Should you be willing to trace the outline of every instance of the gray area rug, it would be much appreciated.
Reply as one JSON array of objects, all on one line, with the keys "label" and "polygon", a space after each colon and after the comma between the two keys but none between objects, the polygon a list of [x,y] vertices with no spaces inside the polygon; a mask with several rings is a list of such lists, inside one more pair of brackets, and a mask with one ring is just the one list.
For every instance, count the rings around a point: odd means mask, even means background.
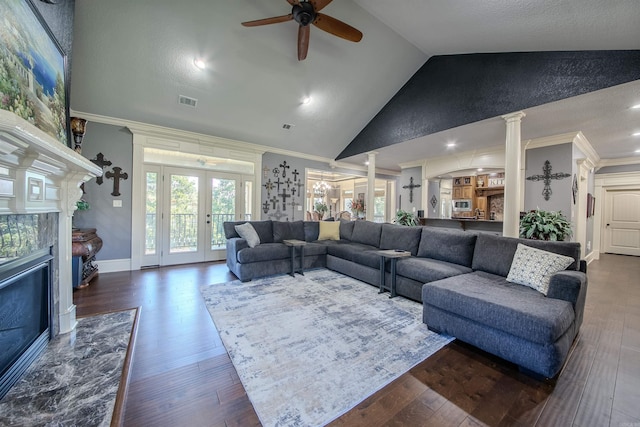
[{"label": "gray area rug", "polygon": [[130,341],[137,310],[132,309],[87,317],[79,318],[77,327],[73,332],[55,337],[14,386],[0,402],[0,426],[109,426],[112,420],[116,397],[123,373],[125,358]]},{"label": "gray area rug", "polygon": [[378,294],[377,288],[329,270],[314,270],[293,278],[287,275],[275,276],[244,283],[238,281],[201,287],[201,293],[251,402],[264,426],[321,426],[340,416],[448,343],[452,338],[431,332],[422,321],[422,304],[399,297],[390,300],[387,294]]}]

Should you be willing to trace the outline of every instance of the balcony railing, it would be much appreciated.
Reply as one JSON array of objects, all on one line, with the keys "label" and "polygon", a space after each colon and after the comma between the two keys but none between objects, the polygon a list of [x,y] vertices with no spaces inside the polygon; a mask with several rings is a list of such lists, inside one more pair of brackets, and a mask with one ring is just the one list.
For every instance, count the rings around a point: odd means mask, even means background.
[{"label": "balcony railing", "polygon": [[[172,214],[170,218],[170,252],[197,251],[197,215],[193,214]],[[225,246],[226,242],[223,226],[224,221],[235,221],[235,214],[211,214],[210,218],[211,236],[211,250]],[[156,253],[156,214],[146,214],[146,229],[145,252],[148,255]],[[251,215],[245,213],[245,219],[250,221]]]}]

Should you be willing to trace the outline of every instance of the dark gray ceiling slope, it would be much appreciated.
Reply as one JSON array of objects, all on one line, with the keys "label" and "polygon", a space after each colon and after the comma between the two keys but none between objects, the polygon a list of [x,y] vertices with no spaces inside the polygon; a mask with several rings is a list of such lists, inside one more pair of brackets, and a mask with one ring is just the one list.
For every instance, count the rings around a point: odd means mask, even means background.
[{"label": "dark gray ceiling slope", "polygon": [[338,156],[338,160],[463,125],[560,100],[640,79],[640,50],[622,51],[591,51],[503,53],[432,56]]}]

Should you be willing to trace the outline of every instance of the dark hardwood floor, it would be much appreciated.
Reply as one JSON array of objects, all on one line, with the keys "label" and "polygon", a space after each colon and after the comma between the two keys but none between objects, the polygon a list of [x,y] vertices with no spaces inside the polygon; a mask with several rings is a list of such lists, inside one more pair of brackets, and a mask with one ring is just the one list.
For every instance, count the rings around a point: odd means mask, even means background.
[{"label": "dark hardwood floor", "polygon": [[[515,366],[461,343],[453,342],[334,422],[335,426],[624,426],[640,427],[640,330],[640,258],[614,255],[604,255],[589,265],[589,285],[584,322],[578,339],[563,371],[556,381],[540,381],[520,373]],[[140,306],[141,315],[125,409],[125,426],[252,426],[260,423],[229,359],[199,293],[198,285],[223,282],[234,279],[222,262],[128,272],[101,274],[89,287],[73,292],[78,316]]]}]

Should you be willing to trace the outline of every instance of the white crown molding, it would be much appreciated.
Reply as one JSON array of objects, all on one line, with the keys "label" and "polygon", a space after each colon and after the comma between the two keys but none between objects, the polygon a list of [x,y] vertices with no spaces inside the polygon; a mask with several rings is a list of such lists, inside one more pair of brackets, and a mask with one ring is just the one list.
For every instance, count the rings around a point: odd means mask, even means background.
[{"label": "white crown molding", "polygon": [[[338,162],[333,159],[304,153],[236,140],[176,129],[134,121],[89,113],[72,110],[71,114],[93,122],[116,126],[127,127],[132,133],[164,139],[178,139],[183,142],[207,145],[235,151],[241,151],[254,154],[263,154],[267,152],[325,163],[331,168],[342,168],[361,171],[366,171],[368,167],[346,162]],[[397,171],[376,168],[376,173],[394,176],[400,175]]]},{"label": "white crown molding", "polygon": [[482,168],[504,168],[505,164],[505,150],[504,146],[495,146],[465,152],[452,154],[445,156],[429,159],[424,159],[422,164],[425,170],[423,174],[426,179],[433,178],[453,172],[464,170]]},{"label": "white crown molding", "polygon": [[600,161],[600,157],[588,140],[581,131],[576,131],[562,134],[533,139],[528,140],[522,144],[524,150],[526,150],[567,143],[574,143],[578,149],[580,149],[591,163],[598,165]]},{"label": "white crown molding", "polygon": [[603,168],[601,167],[616,166],[629,165],[636,164],[640,164],[640,156],[635,157],[631,157],[612,159],[601,159],[598,165],[598,169]]}]

